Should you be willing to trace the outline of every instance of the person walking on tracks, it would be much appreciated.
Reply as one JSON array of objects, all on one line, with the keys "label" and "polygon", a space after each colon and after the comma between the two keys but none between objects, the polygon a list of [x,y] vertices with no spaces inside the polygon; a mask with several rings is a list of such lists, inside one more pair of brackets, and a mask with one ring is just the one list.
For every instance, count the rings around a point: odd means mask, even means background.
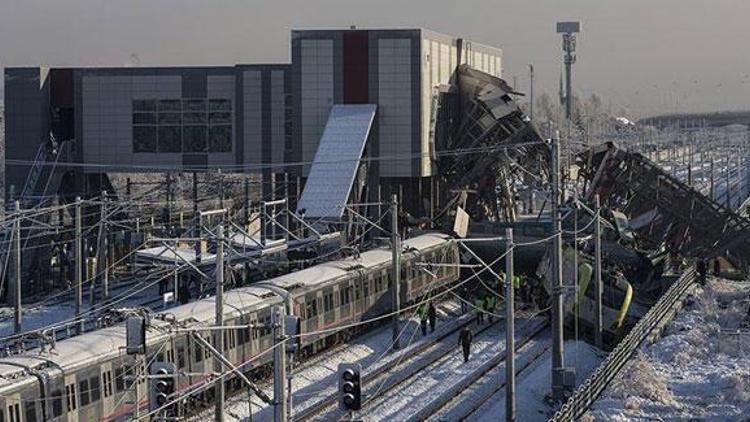
[{"label": "person walking on tracks", "polygon": [[423,304],[422,304],[418,307],[417,312],[417,316],[419,317],[420,325],[423,336],[426,336],[427,332],[427,322],[428,314],[427,307]]},{"label": "person walking on tracks", "polygon": [[477,324],[481,326],[484,322],[484,302],[480,297],[476,297],[474,302],[476,313],[477,311]]},{"label": "person walking on tracks", "polygon": [[708,266],[706,260],[701,257],[697,260],[696,265],[696,271],[699,277],[699,281],[701,285],[701,286],[705,286],[706,282],[706,278]]},{"label": "person walking on tracks", "polygon": [[462,348],[464,363],[468,362],[469,359],[471,343],[473,339],[473,335],[470,328],[466,325],[460,332],[458,343]]},{"label": "person walking on tracks", "polygon": [[431,300],[428,304],[427,312],[428,322],[429,320],[430,333],[433,333],[435,329],[436,321],[436,310]]}]

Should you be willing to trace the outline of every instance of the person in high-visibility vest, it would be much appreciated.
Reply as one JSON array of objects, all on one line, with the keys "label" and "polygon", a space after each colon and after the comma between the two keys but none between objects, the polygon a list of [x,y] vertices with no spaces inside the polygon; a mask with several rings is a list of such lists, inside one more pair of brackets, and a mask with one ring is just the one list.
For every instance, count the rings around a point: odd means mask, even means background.
[{"label": "person in high-visibility vest", "polygon": [[485,298],[485,310],[487,313],[490,324],[491,323],[493,322],[494,311],[496,302],[495,296],[492,294],[488,294]]},{"label": "person in high-visibility vest", "polygon": [[477,321],[478,325],[482,325],[484,321],[484,302],[481,298],[477,297],[474,302],[475,306],[475,310],[477,313]]},{"label": "person in high-visibility vest", "polygon": [[418,307],[417,312],[417,317],[418,315],[420,321],[420,325],[423,336],[426,336],[427,332],[427,310],[426,306],[423,304]]}]

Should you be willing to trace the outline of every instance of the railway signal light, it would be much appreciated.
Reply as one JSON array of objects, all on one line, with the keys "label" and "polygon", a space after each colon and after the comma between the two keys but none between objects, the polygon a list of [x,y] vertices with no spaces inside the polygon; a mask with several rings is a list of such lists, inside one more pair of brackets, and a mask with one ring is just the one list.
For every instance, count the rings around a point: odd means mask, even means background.
[{"label": "railway signal light", "polygon": [[150,366],[149,391],[149,410],[154,411],[158,409],[165,411],[171,410],[170,408],[160,409],[170,401],[170,396],[176,391],[176,369],[174,364],[166,362],[155,362]]},{"label": "railway signal light", "polygon": [[344,411],[355,411],[360,410],[362,405],[361,382],[361,364],[341,363],[338,368],[339,392],[339,408]]}]

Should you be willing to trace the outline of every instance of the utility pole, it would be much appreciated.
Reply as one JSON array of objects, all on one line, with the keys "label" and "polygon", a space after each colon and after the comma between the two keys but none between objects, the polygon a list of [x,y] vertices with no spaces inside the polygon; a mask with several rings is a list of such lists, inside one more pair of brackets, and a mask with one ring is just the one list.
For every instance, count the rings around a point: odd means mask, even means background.
[{"label": "utility pole", "polygon": [[603,346],[602,329],[602,289],[603,291],[602,280],[601,253],[601,211],[600,198],[598,194],[594,197],[595,205],[595,251],[595,293],[596,297],[595,318],[595,345],[602,350]]},{"label": "utility pole", "polygon": [[13,297],[15,302],[14,313],[14,332],[17,334],[22,331],[22,306],[21,299],[22,295],[21,276],[22,271],[21,250],[21,212],[20,201],[16,200],[15,205],[16,218],[15,219],[15,230],[14,247],[15,251],[14,258],[14,268],[15,272],[14,277],[15,288]]},{"label": "utility pole", "polygon": [[108,226],[106,222],[107,210],[107,191],[102,191],[102,202],[100,206],[101,213],[100,214],[100,223],[102,226],[102,231],[103,237],[100,245],[102,249],[100,256],[99,265],[103,270],[102,278],[103,292],[103,299],[109,299],[109,279],[108,275],[109,271],[108,261],[109,257],[108,250],[109,252],[108,231]]},{"label": "utility pole", "polygon": [[710,181],[709,194],[711,201],[715,200],[715,184],[714,167],[713,154],[709,153],[710,171]]},{"label": "utility pole", "polygon": [[564,367],[563,333],[564,327],[562,258],[562,235],[559,205],[561,191],[560,186],[560,170],[559,131],[553,131],[551,163],[552,170],[551,209],[553,225],[553,258],[552,285],[553,305],[551,311],[553,337],[552,352],[552,389],[553,399],[561,401],[564,397],[564,387],[563,383]]},{"label": "utility pole", "polygon": [[[215,308],[215,324],[218,328],[223,326],[223,306],[224,260],[223,254],[224,246],[224,227],[221,223],[218,228],[216,255],[216,285]],[[224,380],[222,379],[215,383],[215,420],[218,422],[224,422],[224,397],[225,389]],[[214,331],[214,346],[220,355],[224,355],[224,333],[220,328]],[[214,370],[218,373],[223,373],[223,365],[219,358],[214,358]]]},{"label": "utility pole", "polygon": [[533,113],[534,107],[534,68],[533,64],[529,64],[528,67],[529,67],[530,85],[530,93],[529,112],[529,116],[532,121],[534,120],[534,111]]},{"label": "utility pole", "polygon": [[729,150],[725,148],[725,167],[724,174],[725,172],[726,195],[726,207],[731,209],[731,200],[730,171]]},{"label": "utility pole", "polygon": [[77,325],[77,333],[80,334],[84,332],[84,322],[81,317],[82,311],[82,269],[83,255],[82,246],[81,207],[81,198],[76,196],[75,211],[75,295],[76,299],[75,308],[75,313],[76,319],[80,319]]},{"label": "utility pole", "polygon": [[287,402],[284,397],[285,392],[286,370],[286,348],[284,343],[285,337],[285,313],[282,305],[274,309],[273,313],[274,317],[273,326],[275,343],[274,356],[274,422],[287,422]]},{"label": "utility pole", "polygon": [[513,232],[512,228],[506,228],[506,265],[505,288],[506,328],[506,421],[513,422],[516,418],[515,395],[515,342],[514,336],[515,332],[514,325],[514,273]]},{"label": "utility pole", "polygon": [[397,350],[400,348],[399,339],[399,323],[400,301],[400,241],[398,229],[398,202],[397,195],[393,194],[391,200],[391,236],[392,258],[392,276],[393,284],[392,288],[393,296],[392,298],[394,315],[392,321],[392,334],[393,350]]},{"label": "utility pole", "polygon": [[199,212],[198,207],[198,186],[197,173],[193,171],[192,175],[193,205],[193,213],[194,231],[193,236],[197,239],[194,247],[196,259],[196,264],[199,264],[201,261],[201,247],[202,247],[200,238],[201,236],[201,221]]},{"label": "utility pole", "polygon": [[244,180],[244,205],[243,218],[244,220],[242,226],[244,230],[248,230],[248,226],[250,218],[250,188],[249,177],[246,176]]}]

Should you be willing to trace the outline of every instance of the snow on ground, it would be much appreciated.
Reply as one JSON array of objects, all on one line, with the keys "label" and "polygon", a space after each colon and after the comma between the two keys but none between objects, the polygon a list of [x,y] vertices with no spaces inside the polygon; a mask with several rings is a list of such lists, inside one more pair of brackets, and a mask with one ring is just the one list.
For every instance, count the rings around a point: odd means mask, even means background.
[{"label": "snow on ground", "polygon": [[[379,328],[372,332],[355,339],[345,346],[304,363],[293,371],[293,398],[294,414],[334,394],[337,388],[337,367],[340,362],[357,362],[361,364],[365,375],[382,366],[394,366],[404,359],[408,358],[416,346],[429,339],[447,331],[457,323],[471,317],[471,313],[457,317],[460,312],[460,305],[454,301],[448,301],[436,306],[438,319],[435,332],[422,337],[417,318],[412,318],[404,324],[400,338],[402,349],[394,354],[387,351],[391,348],[392,333],[390,325]],[[237,420],[248,420],[248,410],[247,395],[241,394],[228,400],[226,407],[226,415]],[[273,421],[273,408],[253,396],[253,421]],[[196,421],[212,416],[211,409],[189,419]],[[268,395],[272,397],[272,386],[270,382],[260,386]]]},{"label": "snow on ground", "polygon": [[[471,346],[471,353],[469,361],[464,363],[461,349],[456,345],[457,336],[449,338],[453,351],[424,369],[416,376],[401,384],[398,388],[383,395],[368,404],[366,415],[373,420],[384,421],[407,420],[415,418],[415,414],[427,406],[431,405],[434,400],[439,400],[441,395],[450,394],[454,387],[477,371],[481,371],[481,367],[487,362],[505,352],[505,326],[502,322],[475,336]],[[530,335],[530,332],[542,324],[541,319],[536,319],[526,324],[526,328],[517,332],[518,342],[523,337]],[[540,342],[545,340],[535,340]]]},{"label": "snow on ground", "polygon": [[[51,305],[49,306],[40,306],[24,309],[22,319],[22,330],[27,331],[50,325],[70,318],[74,316],[75,311],[72,306],[62,305]],[[14,312],[13,308],[2,307],[0,310],[0,338],[14,334]]]},{"label": "snow on ground", "polygon": [[[516,383],[516,421],[546,421],[555,411],[546,398],[551,393],[551,353],[549,349],[542,356],[517,376]],[[580,386],[598,366],[605,356],[600,350],[582,341],[569,340],[564,343],[565,365],[576,369],[576,383]],[[502,389],[483,406],[472,415],[471,421],[493,422],[505,419],[505,389]]]},{"label": "snow on ground", "polygon": [[711,279],[706,287],[688,299],[687,304],[667,328],[662,338],[654,344],[643,345],[636,356],[621,372],[609,388],[586,415],[589,420],[610,420],[614,421],[640,419],[676,420],[693,419],[722,421],[729,420],[748,420],[750,413],[750,333],[736,335],[750,303],[750,283],[715,279]]}]

